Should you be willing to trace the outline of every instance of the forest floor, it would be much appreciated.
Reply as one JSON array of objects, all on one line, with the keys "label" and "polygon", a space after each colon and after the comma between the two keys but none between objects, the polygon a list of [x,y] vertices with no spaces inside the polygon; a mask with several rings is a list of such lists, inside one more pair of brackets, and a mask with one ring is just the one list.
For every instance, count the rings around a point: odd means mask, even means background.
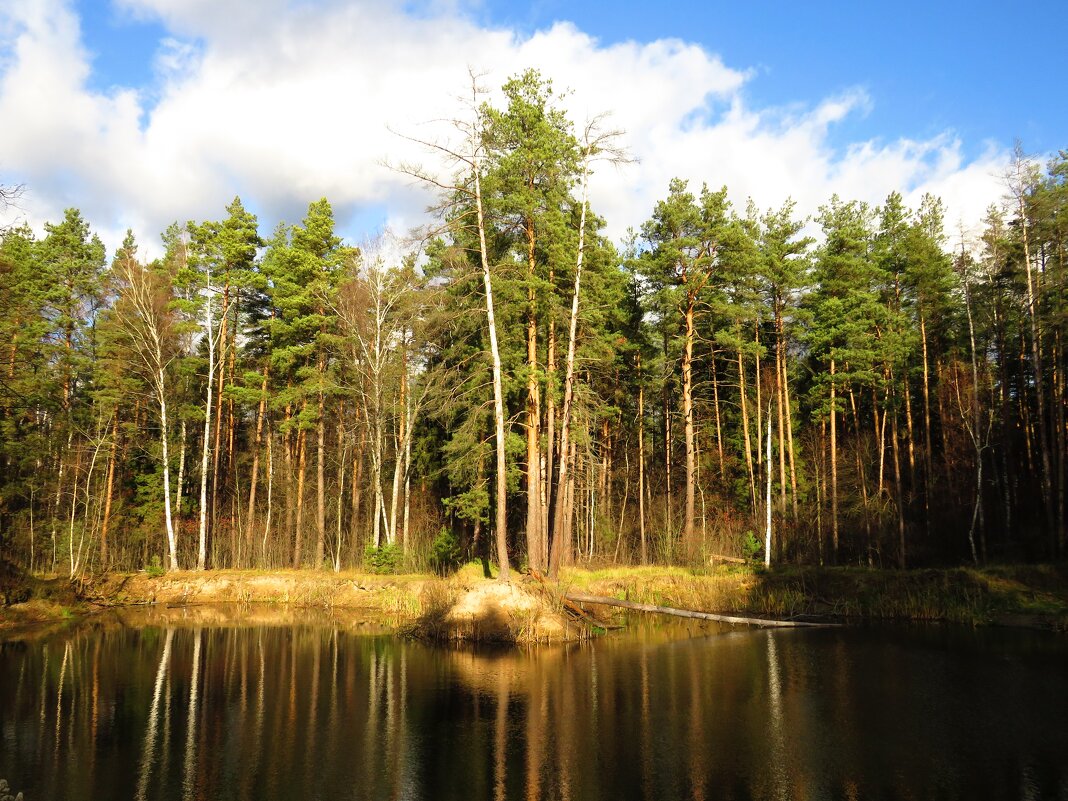
[{"label": "forest floor", "polygon": [[[221,615],[228,622],[251,622],[263,603],[294,610],[326,610],[353,620],[372,621],[387,629],[435,639],[541,642],[580,639],[606,624],[607,617],[595,617],[561,601],[563,593],[578,592],[683,609],[784,619],[939,621],[970,625],[1015,625],[1068,633],[1068,565],[1011,566],[900,571],[853,568],[813,568],[783,567],[768,571],[750,565],[731,565],[701,570],[663,566],[565,569],[559,584],[545,583],[515,572],[509,585],[485,577],[482,567],[472,563],[446,579],[427,574],[377,575],[356,572],[225,570],[172,572],[154,576],[147,573],[110,573],[75,585],[63,578],[5,577],[0,615],[0,639],[43,635],[104,610],[143,608],[182,608],[204,623]],[[229,604],[227,612],[209,612],[208,607]]]}]

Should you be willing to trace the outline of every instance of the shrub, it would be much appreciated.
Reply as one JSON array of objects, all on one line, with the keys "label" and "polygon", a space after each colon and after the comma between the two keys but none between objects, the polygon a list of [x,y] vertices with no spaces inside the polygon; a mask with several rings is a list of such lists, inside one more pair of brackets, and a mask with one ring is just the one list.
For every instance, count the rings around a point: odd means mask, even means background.
[{"label": "shrub", "polygon": [[375,574],[390,574],[399,572],[402,555],[401,549],[395,544],[385,544],[378,548],[368,545],[364,552],[364,566]]},{"label": "shrub", "polygon": [[757,539],[752,531],[750,530],[745,532],[741,547],[744,558],[749,559],[753,559],[758,551],[762,548],[762,543]]},{"label": "shrub", "polygon": [[162,566],[160,558],[158,555],[153,555],[150,564],[145,567],[146,574],[151,578],[158,578],[163,576],[167,570]]},{"label": "shrub", "polygon": [[446,526],[442,526],[431,544],[432,551],[430,561],[435,570],[442,575],[449,573],[457,569],[462,561],[462,551],[457,535]]}]

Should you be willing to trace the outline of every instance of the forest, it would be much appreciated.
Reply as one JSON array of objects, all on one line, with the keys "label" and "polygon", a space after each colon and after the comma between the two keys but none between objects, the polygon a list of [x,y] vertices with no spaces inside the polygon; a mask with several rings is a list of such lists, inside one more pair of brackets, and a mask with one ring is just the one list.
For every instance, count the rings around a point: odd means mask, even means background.
[{"label": "forest", "polygon": [[163,257],[146,261],[133,231],[111,256],[75,207],[37,234],[24,224],[0,231],[0,544],[6,557],[32,571],[76,575],[111,569],[311,568],[442,569],[474,557],[548,572],[572,563],[705,565],[719,555],[784,563],[897,567],[1059,559],[1066,555],[1068,151],[1043,163],[1017,148],[1004,176],[1005,197],[966,229],[950,225],[940,199],[925,195],[913,209],[894,191],[878,206],[833,196],[809,219],[788,202],[777,208],[734,205],[712,175],[677,177],[626,242],[612,243],[588,197],[599,171],[629,167],[624,137],[604,117],[576,127],[549,82],[530,70],[506,82],[497,108],[475,90],[444,138],[424,141],[428,164],[395,167],[435,191],[434,224],[406,239],[344,242],[327,198],[312,201],[302,221],[265,232],[237,197],[214,220],[176,222],[162,233]]}]

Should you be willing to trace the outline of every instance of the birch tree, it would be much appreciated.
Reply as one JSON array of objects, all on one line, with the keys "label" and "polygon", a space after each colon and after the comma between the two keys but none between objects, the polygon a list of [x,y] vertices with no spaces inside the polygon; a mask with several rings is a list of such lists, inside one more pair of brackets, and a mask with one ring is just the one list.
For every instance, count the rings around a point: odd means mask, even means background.
[{"label": "birch tree", "polygon": [[178,323],[172,303],[172,278],[160,266],[148,267],[137,259],[137,248],[132,233],[128,232],[122,247],[116,255],[113,266],[118,296],[113,312],[119,333],[118,339],[133,357],[131,364],[144,378],[151,390],[159,417],[160,427],[163,503],[170,571],[179,569],[175,528],[172,512],[169,443],[169,407],[170,383],[169,368],[179,354]]}]

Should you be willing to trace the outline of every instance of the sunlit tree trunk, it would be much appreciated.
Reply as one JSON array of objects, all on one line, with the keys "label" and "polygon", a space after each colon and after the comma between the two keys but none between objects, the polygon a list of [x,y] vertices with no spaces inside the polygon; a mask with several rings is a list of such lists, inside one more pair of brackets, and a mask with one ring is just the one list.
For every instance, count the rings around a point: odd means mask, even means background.
[{"label": "sunlit tree trunk", "polygon": [[165,395],[165,377],[162,369],[158,376],[158,394],[161,422],[161,437],[163,473],[165,522],[167,533],[171,570],[178,570],[178,564],[176,546],[176,537],[172,517],[172,511],[170,487],[169,448],[169,431],[167,409],[167,403]]},{"label": "sunlit tree trunk", "polygon": [[836,408],[835,361],[832,357],[830,361],[830,446],[831,480],[832,526],[832,563],[837,564],[838,560],[839,534],[838,466],[837,461],[837,421]]},{"label": "sunlit tree trunk", "polygon": [[[230,301],[229,295],[230,291],[229,277],[224,283],[221,307],[221,317],[218,335],[218,372],[215,407],[213,416],[214,436],[211,459],[212,463],[211,475],[210,508],[208,527],[214,542],[218,541],[215,534],[218,528],[218,504],[220,472],[219,467],[220,460],[223,422],[223,404],[225,380],[225,365],[228,347],[228,320]],[[198,559],[198,570],[203,568]],[[213,379],[209,377],[209,382]]]},{"label": "sunlit tree trunk", "polygon": [[[491,352],[494,408],[496,465],[495,532],[500,581],[510,581],[507,545],[507,472],[505,444],[505,425],[501,361],[498,345],[490,269],[486,239],[484,214],[481,191],[481,162],[476,150],[471,162],[473,178],[481,263],[486,301],[487,321]],[[477,91],[472,77],[473,96],[477,101]]]},{"label": "sunlit tree trunk", "polygon": [[764,564],[767,569],[771,564],[772,534],[772,473],[773,469],[772,460],[772,409],[769,402],[767,426],[766,463],[765,461],[766,484],[765,513],[766,517],[765,536],[765,545]]},{"label": "sunlit tree trunk", "polygon": [[541,542],[546,533],[542,531],[542,504],[540,432],[541,407],[538,377],[536,296],[534,287],[535,275],[535,236],[532,218],[526,221],[528,276],[526,335],[527,380],[526,395],[526,446],[527,500],[526,531],[528,553],[541,553]]},{"label": "sunlit tree trunk", "polygon": [[253,448],[253,460],[250,475],[250,484],[245,531],[246,551],[250,560],[252,553],[252,537],[255,519],[255,507],[259,476],[259,469],[260,455],[263,443],[263,434],[266,411],[268,373],[265,369],[261,386]]},{"label": "sunlit tree trunk", "polygon": [[206,397],[204,409],[205,417],[202,442],[200,499],[197,570],[204,570],[206,566],[206,556],[208,529],[209,500],[208,496],[209,462],[212,419],[212,406],[215,375],[215,354],[216,342],[214,334],[212,316],[211,273],[210,262],[207,266],[206,283],[206,296],[204,318],[204,326],[206,334],[209,358]]},{"label": "sunlit tree trunk", "polygon": [[903,570],[906,566],[906,533],[904,499],[901,475],[899,451],[899,436],[897,414],[892,416],[891,432],[892,453],[896,498],[898,533],[898,567]]},{"label": "sunlit tree trunk", "polygon": [[363,477],[364,455],[366,444],[366,428],[361,426],[359,438],[353,458],[353,474],[350,501],[350,526],[351,530],[350,537],[352,544],[354,560],[357,555],[357,549],[362,540],[360,528],[360,515],[363,493]]},{"label": "sunlit tree trunk", "polygon": [[111,443],[108,464],[107,479],[105,495],[105,503],[100,538],[100,547],[101,569],[107,570],[109,563],[108,538],[116,467],[119,435],[118,430],[118,410],[116,410],[112,423]]},{"label": "sunlit tree trunk", "polygon": [[696,294],[688,293],[684,320],[685,324],[684,347],[682,365],[682,377],[686,479],[684,533],[683,538],[688,557],[693,558],[696,550],[694,522],[695,522],[695,473],[696,469],[692,377],[693,346],[695,333],[694,328]]},{"label": "sunlit tree trunk", "polygon": [[180,523],[182,516],[182,501],[184,489],[184,484],[186,473],[186,461],[188,446],[188,440],[187,421],[182,419],[180,428],[179,441],[179,458],[178,473],[176,485],[175,512],[176,520]]},{"label": "sunlit tree trunk", "polygon": [[742,349],[739,345],[737,357],[739,380],[739,397],[742,419],[743,438],[751,505],[755,516],[757,507],[757,498],[756,479],[750,434],[750,427],[747,398],[746,375]]},{"label": "sunlit tree trunk", "polygon": [[725,466],[721,416],[719,387],[716,352],[710,354],[711,373],[713,393],[714,416],[716,431],[716,444],[718,457],[719,475],[721,483],[725,480]]},{"label": "sunlit tree trunk", "polygon": [[[320,390],[318,397],[317,443],[316,466],[316,535],[315,560],[313,566],[317,569],[322,567],[325,556],[326,524],[325,515],[326,480],[325,471],[325,451],[326,427],[325,400],[324,395]],[[320,376],[324,371],[324,366],[320,361]]]},{"label": "sunlit tree trunk", "polygon": [[297,463],[295,513],[295,525],[293,551],[293,568],[301,567],[303,532],[303,515],[307,449],[307,438],[305,429],[300,429],[297,436]]},{"label": "sunlit tree trunk", "polygon": [[648,564],[648,556],[645,515],[646,476],[645,463],[644,412],[644,386],[641,374],[641,357],[639,352],[636,358],[639,387],[638,392],[638,411],[637,415],[638,433],[639,506],[639,528],[641,561],[643,565]]}]

